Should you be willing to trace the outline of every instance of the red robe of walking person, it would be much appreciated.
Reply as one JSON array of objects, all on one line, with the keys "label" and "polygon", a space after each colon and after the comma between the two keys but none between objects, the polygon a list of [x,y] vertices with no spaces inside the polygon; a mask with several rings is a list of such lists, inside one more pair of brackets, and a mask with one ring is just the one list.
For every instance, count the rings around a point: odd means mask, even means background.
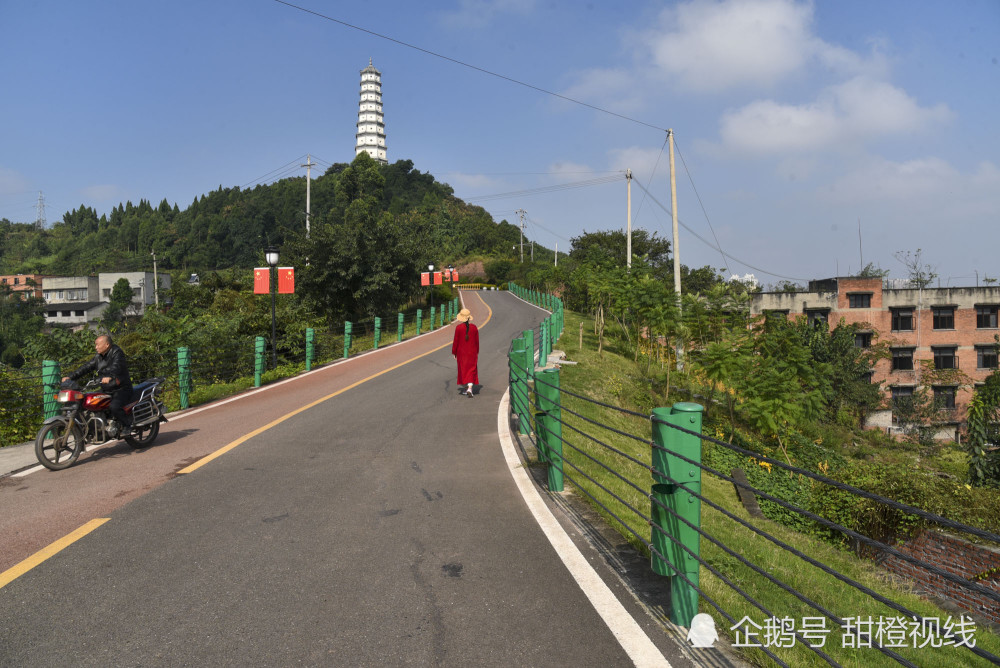
[{"label": "red robe of walking person", "polygon": [[457,384],[466,386],[464,392],[470,399],[473,395],[473,386],[479,383],[477,366],[479,347],[478,328],[471,323],[472,317],[470,310],[463,308],[458,314],[452,349],[452,353],[457,359]]}]

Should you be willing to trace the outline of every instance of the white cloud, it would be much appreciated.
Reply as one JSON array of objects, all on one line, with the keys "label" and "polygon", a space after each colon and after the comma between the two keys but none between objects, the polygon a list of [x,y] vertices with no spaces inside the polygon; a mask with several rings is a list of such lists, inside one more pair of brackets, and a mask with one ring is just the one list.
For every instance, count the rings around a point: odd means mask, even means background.
[{"label": "white cloud", "polygon": [[687,88],[705,92],[719,91],[736,86],[770,86],[803,68],[809,56],[818,49],[817,41],[810,32],[813,14],[812,5],[783,0],[697,0],[663,11],[659,28],[642,34],[642,43],[651,54],[653,62],[665,74]]},{"label": "white cloud", "polygon": [[639,179],[644,185],[654,177],[654,172],[663,178],[668,178],[669,170],[666,151],[654,148],[632,146],[627,148],[613,149],[608,152],[609,164],[612,169],[619,170],[631,169],[633,173],[633,179]]},{"label": "white cloud", "polygon": [[481,28],[488,25],[502,14],[513,14],[523,16],[530,14],[535,8],[535,0],[460,0],[456,10],[443,13],[441,17],[442,23],[450,29],[472,29]]},{"label": "white cloud", "polygon": [[821,201],[832,204],[887,207],[925,215],[929,211],[947,211],[950,220],[995,219],[1000,211],[1000,167],[990,162],[982,162],[972,173],[963,173],[945,160],[935,157],[928,157],[900,162],[870,156],[865,162],[852,169],[818,194]]},{"label": "white cloud", "polygon": [[921,131],[932,125],[951,121],[952,113],[946,105],[940,104],[930,107],[922,107],[904,91],[888,83],[864,77],[856,77],[843,83],[825,88],[815,102],[799,105],[781,104],[772,100],[755,101],[738,110],[725,113],[720,122],[720,136],[726,150],[757,154],[778,154],[813,151],[841,146],[854,147],[860,142],[889,135]]}]

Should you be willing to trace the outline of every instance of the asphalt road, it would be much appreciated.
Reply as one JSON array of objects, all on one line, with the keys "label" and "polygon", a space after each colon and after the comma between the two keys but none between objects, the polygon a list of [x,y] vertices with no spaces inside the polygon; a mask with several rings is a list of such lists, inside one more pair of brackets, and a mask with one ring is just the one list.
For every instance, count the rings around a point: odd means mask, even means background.
[{"label": "asphalt road", "polygon": [[[0,666],[350,665],[619,666],[633,663],[538,527],[513,481],[497,439],[497,411],[507,383],[506,353],[511,337],[536,324],[545,314],[505,293],[467,293],[465,301],[481,328],[480,392],[473,400],[458,394],[450,348],[452,328],[317,371],[306,377],[172,419],[153,446],[135,453],[122,444],[89,453],[70,469],[0,479],[0,573],[15,568],[43,548],[97,518],[109,520],[0,587]],[[211,460],[204,459],[228,445],[233,447]],[[669,659],[673,665],[690,665],[686,659]]]}]

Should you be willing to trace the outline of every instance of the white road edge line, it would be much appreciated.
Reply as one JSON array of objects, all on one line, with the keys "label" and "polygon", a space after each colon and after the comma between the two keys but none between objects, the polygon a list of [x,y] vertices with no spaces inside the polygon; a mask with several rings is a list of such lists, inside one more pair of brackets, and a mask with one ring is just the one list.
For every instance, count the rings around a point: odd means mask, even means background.
[{"label": "white road edge line", "polygon": [[509,388],[502,397],[498,412],[498,434],[508,468],[529,510],[570,573],[632,661],[635,666],[671,668],[670,664],[591,566],[549,510],[518,457],[510,432],[509,419]]}]

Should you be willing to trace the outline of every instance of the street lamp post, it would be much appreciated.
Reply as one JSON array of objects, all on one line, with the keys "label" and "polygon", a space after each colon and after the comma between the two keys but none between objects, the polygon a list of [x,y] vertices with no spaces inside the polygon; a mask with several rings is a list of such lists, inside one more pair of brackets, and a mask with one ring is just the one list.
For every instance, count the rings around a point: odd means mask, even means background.
[{"label": "street lamp post", "polygon": [[279,253],[277,249],[272,246],[265,251],[265,258],[271,269],[269,273],[269,286],[271,295],[272,337],[272,354],[273,368],[277,368],[276,343],[275,299],[274,276],[279,259]]},{"label": "street lamp post", "polygon": [[[429,276],[430,307],[433,311],[433,300],[434,278],[433,276],[434,266],[433,262],[428,264]],[[433,320],[432,322],[432,329],[433,327]]]}]

